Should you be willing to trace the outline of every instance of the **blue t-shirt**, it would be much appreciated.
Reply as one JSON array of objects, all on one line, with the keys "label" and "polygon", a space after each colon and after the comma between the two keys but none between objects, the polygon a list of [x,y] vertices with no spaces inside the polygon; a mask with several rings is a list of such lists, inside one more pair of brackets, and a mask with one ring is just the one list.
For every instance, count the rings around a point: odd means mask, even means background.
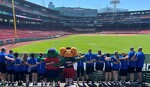
[{"label": "blue t-shirt", "polygon": [[22,64],[22,60],[19,58],[17,58],[17,60],[16,58],[14,62],[14,71],[20,72],[24,69],[22,69],[22,65],[16,66],[15,65],[16,64]]},{"label": "blue t-shirt", "polygon": [[84,58],[82,59],[81,60],[77,62],[77,67],[82,68],[84,68],[84,64],[85,60]]},{"label": "blue t-shirt", "polygon": [[[95,59],[96,59],[97,55],[96,54],[88,53],[89,54],[85,54],[85,61],[89,61]],[[94,62],[92,63],[87,63],[87,65],[91,65],[94,66]]]},{"label": "blue t-shirt", "polygon": [[115,58],[115,56],[113,56],[111,57],[112,65],[112,69],[120,69],[120,63],[116,64],[112,62],[118,62]]},{"label": "blue t-shirt", "polygon": [[[35,58],[28,58],[30,59],[26,62],[32,65],[35,65],[37,63],[37,59]],[[35,67],[32,67],[31,70],[37,70],[37,69],[36,65]]]},{"label": "blue t-shirt", "polygon": [[112,63],[111,65],[112,61],[110,60],[111,61],[105,60],[105,69],[107,67],[111,68],[109,67],[112,67]]},{"label": "blue t-shirt", "polygon": [[145,58],[145,54],[142,52],[137,52],[136,56],[137,60],[136,63],[136,67],[141,68],[143,68]]},{"label": "blue t-shirt", "polygon": [[[46,72],[46,68],[45,67],[46,63],[44,62],[40,64],[38,64],[37,69],[38,73],[45,73]],[[42,62],[39,60],[37,60],[37,62]]]},{"label": "blue t-shirt", "polygon": [[7,54],[3,52],[0,52],[0,63],[5,63],[5,60],[6,62],[5,56],[7,56]]},{"label": "blue t-shirt", "polygon": [[[9,60],[7,60],[7,70],[13,70],[14,66],[14,62],[13,62]],[[8,54],[8,58],[9,57],[13,59],[14,55],[13,57],[13,54]]]},{"label": "blue t-shirt", "polygon": [[101,62],[96,62],[96,64],[104,64],[105,59],[104,55],[103,55],[99,57],[98,56],[97,54],[96,61],[103,61]]},{"label": "blue t-shirt", "polygon": [[130,61],[133,56],[135,55],[135,51],[131,51],[128,53],[129,59],[129,64],[127,64],[131,67],[136,67],[136,61]]},{"label": "blue t-shirt", "polygon": [[22,71],[28,71],[29,66],[27,65],[22,65]]},{"label": "blue t-shirt", "polygon": [[[22,70],[24,71],[28,71],[29,66],[25,64],[22,65]],[[30,58],[27,58],[27,62],[29,59]],[[28,63],[26,62],[24,61],[24,63]]]},{"label": "blue t-shirt", "polygon": [[[128,65],[126,64],[129,63],[125,60],[120,60],[121,65],[120,68],[121,69],[128,69]],[[125,57],[121,57],[119,59],[123,58]]]}]

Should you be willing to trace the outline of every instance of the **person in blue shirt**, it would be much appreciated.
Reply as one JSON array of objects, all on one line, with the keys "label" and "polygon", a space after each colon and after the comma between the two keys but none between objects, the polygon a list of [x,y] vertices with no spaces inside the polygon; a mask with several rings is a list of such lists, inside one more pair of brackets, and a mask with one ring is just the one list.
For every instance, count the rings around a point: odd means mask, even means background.
[{"label": "person in blue shirt", "polygon": [[2,81],[2,83],[6,84],[5,83],[6,79],[6,74],[7,70],[6,67],[6,63],[4,63],[8,60],[13,61],[15,60],[9,57],[8,56],[6,53],[6,49],[4,47],[1,49],[0,56],[0,76],[2,77],[0,77]]},{"label": "person in blue shirt", "polygon": [[98,54],[96,58],[96,69],[98,72],[103,71],[104,63],[105,58],[100,49],[98,52]]},{"label": "person in blue shirt", "polygon": [[16,52],[14,54],[14,60],[15,58],[14,65],[14,81],[19,83],[18,84],[18,85],[22,85],[23,78],[22,67],[21,68],[22,64],[22,61],[20,57],[19,59],[19,54],[20,53]]},{"label": "person in blue shirt", "polygon": [[[31,53],[30,56],[29,60],[27,61],[28,65],[29,65],[33,68],[31,68],[31,72],[30,72],[32,75],[32,79],[33,85],[37,85],[37,65],[36,67],[37,63],[37,58],[35,58],[35,54],[33,53]],[[35,67],[32,67],[33,66]]]},{"label": "person in blue shirt", "polygon": [[25,81],[27,86],[29,83],[29,74],[28,69],[29,67],[27,62],[29,59],[28,53],[24,53],[22,57],[22,63],[23,61],[22,68],[24,70],[22,70],[25,78],[27,79]]},{"label": "person in blue shirt", "polygon": [[37,65],[37,70],[39,79],[42,83],[43,86],[43,82],[46,82],[46,68],[45,67],[46,63],[41,61],[42,60],[44,60],[42,52],[41,54],[40,52],[39,57],[37,57],[37,62],[41,62],[41,63]]},{"label": "person in blue shirt", "polygon": [[[83,57],[81,60],[77,62],[77,84],[79,84],[79,79],[81,73],[83,84],[84,86],[84,65],[85,59]],[[79,55],[80,58],[82,54],[81,53],[77,54]]]},{"label": "person in blue shirt", "polygon": [[[92,51],[93,50],[89,49],[87,54],[84,55],[86,64],[86,73],[87,85],[89,82],[89,75],[92,74],[93,74],[94,70],[94,63],[96,60],[97,55],[92,53]],[[94,81],[92,79],[92,84],[94,84]]]},{"label": "person in blue shirt", "polygon": [[[12,61],[8,60],[7,59],[6,65],[7,63],[7,71],[8,79],[8,83],[10,83],[14,82],[14,63]],[[13,51],[11,50],[10,49],[8,56],[9,57],[13,59],[14,59]]]},{"label": "person in blue shirt", "polygon": [[128,65],[126,64],[128,63],[126,58],[125,60],[126,55],[127,54],[123,52],[121,57],[119,59],[121,64],[120,69],[121,82],[125,83],[128,70]]},{"label": "person in blue shirt", "polygon": [[115,82],[118,81],[118,74],[120,67],[119,55],[117,51],[116,53],[115,51],[114,56],[111,57],[112,64],[113,76]]},{"label": "person in blue shirt", "polygon": [[142,69],[144,65],[145,55],[142,51],[142,47],[139,47],[138,50],[138,52],[137,52],[135,57],[136,61],[136,71],[138,74],[138,81],[141,82],[142,82]]},{"label": "person in blue shirt", "polygon": [[111,61],[112,63],[111,58],[109,53],[106,53],[105,58],[105,80],[106,82],[110,82],[112,77],[111,72],[112,72],[112,68],[111,63]]},{"label": "person in blue shirt", "polygon": [[[104,64],[105,58],[104,53],[103,55],[101,50],[98,50],[98,55],[97,53],[96,61],[95,68],[98,74],[99,73],[101,75],[103,75]],[[100,83],[102,79],[101,78],[100,76],[100,81],[97,81]]]},{"label": "person in blue shirt", "polygon": [[131,46],[130,51],[127,56],[129,62],[128,63],[128,71],[130,75],[130,82],[131,84],[134,80],[134,76],[136,64],[136,60],[131,60],[134,58],[135,58],[136,51],[135,53],[133,46],[132,48]]}]

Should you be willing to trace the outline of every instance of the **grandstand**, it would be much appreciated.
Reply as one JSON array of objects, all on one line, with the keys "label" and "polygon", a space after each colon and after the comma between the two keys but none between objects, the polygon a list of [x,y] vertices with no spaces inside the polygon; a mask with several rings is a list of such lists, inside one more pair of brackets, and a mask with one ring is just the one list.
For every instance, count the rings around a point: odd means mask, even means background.
[{"label": "grandstand", "polygon": [[[105,34],[107,33],[111,33],[118,34],[116,33],[138,34],[149,34],[149,32],[147,32],[150,28],[150,10],[136,11],[114,12],[98,13],[97,12],[97,16],[89,16],[95,14],[93,13],[86,13],[86,15],[78,16],[73,16],[68,14],[66,15],[62,14],[62,12],[57,10],[51,9],[29,2],[25,0],[15,0],[16,17],[16,21],[17,27],[19,30],[33,30],[33,31],[37,30],[42,32],[43,31],[56,31],[75,32],[81,33],[88,32],[97,32]],[[5,31],[6,33],[5,36],[7,37],[3,37],[3,35],[1,35],[1,39],[9,38],[13,38],[13,33],[12,29],[13,27],[13,18],[12,9],[11,0],[0,0],[0,27],[1,31]],[[6,32],[8,31],[12,31],[12,32],[11,34]],[[94,10],[90,9],[89,11],[96,11],[94,8]],[[27,34],[26,38],[29,37]],[[20,31],[17,32],[20,34]],[[19,35],[19,37],[23,37],[21,36]],[[42,36],[38,36],[36,37],[40,37]],[[43,35],[45,35],[44,32]],[[70,8],[73,9],[75,8]],[[79,10],[74,10],[77,11]]]},{"label": "grandstand", "polygon": [[[118,12],[114,13],[114,12],[101,13],[97,13],[97,16],[90,16],[90,12],[89,14],[89,18],[87,13],[86,12],[86,16],[77,16],[65,15],[60,12],[61,11],[46,8],[36,4],[29,2],[25,0],[15,0],[16,17],[17,19],[16,20],[17,28],[21,30],[37,30],[41,31],[45,30],[50,31],[59,31],[76,32],[80,33],[89,32],[93,31],[91,32],[110,33],[115,33],[113,34],[120,33],[127,33],[131,34],[134,33],[139,34],[137,33],[144,34],[148,34],[150,33],[146,31],[150,29],[150,10],[136,11]],[[11,30],[13,27],[13,18],[12,9],[11,0],[0,0],[0,28],[1,30],[6,29],[3,31]],[[12,34],[6,33],[6,35],[8,34],[8,38],[13,38],[13,32]],[[91,29],[93,30],[88,30]],[[2,34],[1,37],[3,36]],[[24,36],[27,37],[29,36]]]},{"label": "grandstand", "polygon": [[[16,21],[17,29],[17,38],[15,37],[14,32],[14,25],[12,7],[12,1],[10,0],[0,0],[0,46],[3,45],[15,42],[23,42],[28,41],[45,39],[49,39],[58,35],[74,34],[79,33],[89,33],[110,34],[150,34],[150,10],[133,11],[113,12],[99,13],[94,9],[94,14],[90,12],[93,9],[89,9],[89,12],[86,13],[86,9],[81,8],[80,9],[81,11],[77,10],[78,8],[77,8],[66,15],[60,10],[56,10],[47,8],[27,1],[28,0],[14,0],[15,2]],[[80,12],[78,15],[74,14],[73,15],[74,11],[78,11],[76,13]],[[84,15],[81,10],[85,10],[86,15],[85,13]],[[68,9],[74,9],[74,8],[70,8]],[[141,87],[143,86],[138,86]]]},{"label": "grandstand", "polygon": [[[68,34],[66,32],[58,31],[48,31],[44,32],[46,31],[32,30],[17,30],[17,37],[20,38],[48,38],[52,36],[64,34]],[[12,29],[0,29],[1,32],[4,32],[0,34],[0,39],[9,39],[7,38],[11,39],[15,38],[14,35],[14,30]]]}]

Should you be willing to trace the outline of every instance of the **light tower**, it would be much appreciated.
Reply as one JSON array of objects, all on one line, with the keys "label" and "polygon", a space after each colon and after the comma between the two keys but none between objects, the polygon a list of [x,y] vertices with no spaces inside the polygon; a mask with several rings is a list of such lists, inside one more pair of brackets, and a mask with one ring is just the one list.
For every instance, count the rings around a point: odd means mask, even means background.
[{"label": "light tower", "polygon": [[45,0],[41,0],[42,2],[42,6],[46,7],[45,6]]},{"label": "light tower", "polygon": [[114,9],[113,7],[114,11],[115,12],[116,12],[117,6],[118,3],[119,5],[120,1],[121,0],[111,0],[110,3],[110,4],[114,5]]}]

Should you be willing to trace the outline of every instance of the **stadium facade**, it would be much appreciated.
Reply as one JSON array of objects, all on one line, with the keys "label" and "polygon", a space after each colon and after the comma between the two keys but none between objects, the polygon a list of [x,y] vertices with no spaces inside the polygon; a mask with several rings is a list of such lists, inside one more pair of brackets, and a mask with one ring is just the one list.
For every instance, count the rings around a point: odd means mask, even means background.
[{"label": "stadium facade", "polygon": [[[22,29],[31,29],[42,30],[46,30],[59,31],[57,30],[66,31],[91,32],[91,31],[95,32],[108,31],[132,31],[149,30],[150,28],[150,10],[136,11],[115,12],[97,13],[99,12],[95,9],[74,8],[62,7],[56,9],[58,10],[51,9],[23,0],[15,0],[16,20],[17,28]],[[12,9],[11,0],[0,0],[0,26],[5,28],[9,27],[13,27],[13,18]]]}]

